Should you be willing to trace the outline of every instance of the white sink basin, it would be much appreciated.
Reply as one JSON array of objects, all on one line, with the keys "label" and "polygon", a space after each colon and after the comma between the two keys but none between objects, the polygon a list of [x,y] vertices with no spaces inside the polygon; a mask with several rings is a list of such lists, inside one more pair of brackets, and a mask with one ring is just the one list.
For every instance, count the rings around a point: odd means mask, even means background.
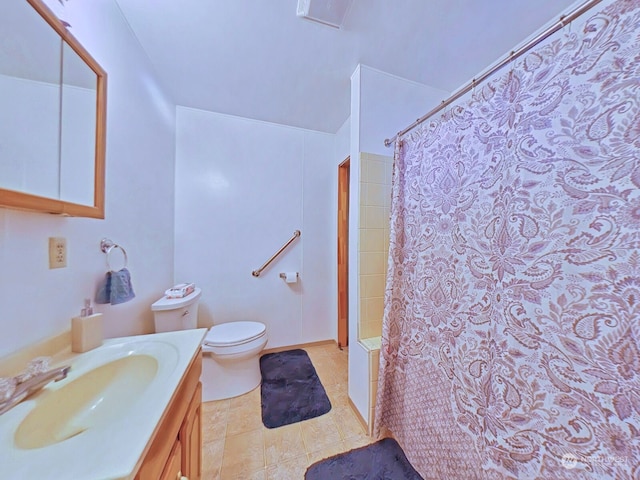
[{"label": "white sink basin", "polygon": [[70,478],[75,480],[104,478],[115,479],[132,479],[156,427],[182,378],[199,348],[207,329],[199,329],[106,340],[103,346],[82,354],[63,353],[53,359],[57,366],[72,365],[67,378],[49,384],[39,392],[0,416],[0,463],[3,471],[11,472],[12,478],[36,478],[40,480]]},{"label": "white sink basin", "polygon": [[87,372],[58,389],[44,392],[37,401],[35,406],[21,423],[15,434],[15,443],[18,448],[27,449],[39,448],[63,441],[96,427],[104,426],[122,417],[140,397],[158,372],[158,361],[153,356],[133,354],[107,363]]}]

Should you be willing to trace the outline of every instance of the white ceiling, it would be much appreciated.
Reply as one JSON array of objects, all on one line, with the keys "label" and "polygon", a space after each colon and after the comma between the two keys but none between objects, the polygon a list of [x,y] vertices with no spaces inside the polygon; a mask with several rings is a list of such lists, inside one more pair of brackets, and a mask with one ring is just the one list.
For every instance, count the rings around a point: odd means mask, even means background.
[{"label": "white ceiling", "polygon": [[326,132],[335,133],[350,115],[350,77],[359,63],[411,80],[452,92],[551,20],[556,20],[575,0],[355,0],[340,30],[296,17],[297,0],[117,0],[124,15],[152,62],[161,81],[180,105]]}]

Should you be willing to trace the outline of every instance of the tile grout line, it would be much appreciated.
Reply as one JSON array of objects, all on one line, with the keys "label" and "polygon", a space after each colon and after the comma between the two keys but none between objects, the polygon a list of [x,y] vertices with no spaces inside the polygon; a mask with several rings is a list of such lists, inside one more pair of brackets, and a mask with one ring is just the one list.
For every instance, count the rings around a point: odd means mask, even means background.
[{"label": "tile grout line", "polygon": [[[267,469],[267,459],[266,444],[266,440],[265,436],[264,431],[266,427],[263,425],[261,425],[262,442],[263,450],[263,467],[265,475],[265,479],[269,477]],[[261,416],[261,423],[262,421],[262,413]]]},{"label": "tile grout line", "polygon": [[229,420],[230,402],[228,402],[225,409],[225,413],[224,434],[223,439],[222,452],[219,469],[218,470],[219,474],[218,476],[221,480],[222,476],[222,469],[224,464],[225,454],[227,442],[227,436]]}]

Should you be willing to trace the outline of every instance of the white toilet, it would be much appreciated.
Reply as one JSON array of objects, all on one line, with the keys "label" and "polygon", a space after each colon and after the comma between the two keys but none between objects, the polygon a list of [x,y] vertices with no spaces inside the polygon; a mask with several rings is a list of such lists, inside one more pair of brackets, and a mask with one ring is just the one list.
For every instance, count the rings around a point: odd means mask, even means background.
[{"label": "white toilet", "polygon": [[[239,321],[215,325],[208,331],[202,344],[203,358],[201,380],[203,389],[202,394],[202,402],[231,398],[249,392],[261,383],[261,375],[259,365],[259,355],[267,343],[266,326],[260,322],[248,321]],[[196,288],[194,292],[183,298],[171,299],[164,297],[155,302],[152,306],[156,333],[162,332],[197,328],[198,301],[201,295],[201,288]]]}]

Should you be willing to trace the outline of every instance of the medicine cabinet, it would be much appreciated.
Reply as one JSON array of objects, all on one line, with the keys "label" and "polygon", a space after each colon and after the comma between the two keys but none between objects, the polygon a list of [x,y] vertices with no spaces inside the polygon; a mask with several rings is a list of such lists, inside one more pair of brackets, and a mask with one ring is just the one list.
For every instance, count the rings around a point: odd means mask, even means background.
[{"label": "medicine cabinet", "polygon": [[0,206],[35,211],[83,217],[104,218],[104,194],[106,115],[106,73],[67,28],[41,0],[13,0],[4,4],[0,18]]}]

